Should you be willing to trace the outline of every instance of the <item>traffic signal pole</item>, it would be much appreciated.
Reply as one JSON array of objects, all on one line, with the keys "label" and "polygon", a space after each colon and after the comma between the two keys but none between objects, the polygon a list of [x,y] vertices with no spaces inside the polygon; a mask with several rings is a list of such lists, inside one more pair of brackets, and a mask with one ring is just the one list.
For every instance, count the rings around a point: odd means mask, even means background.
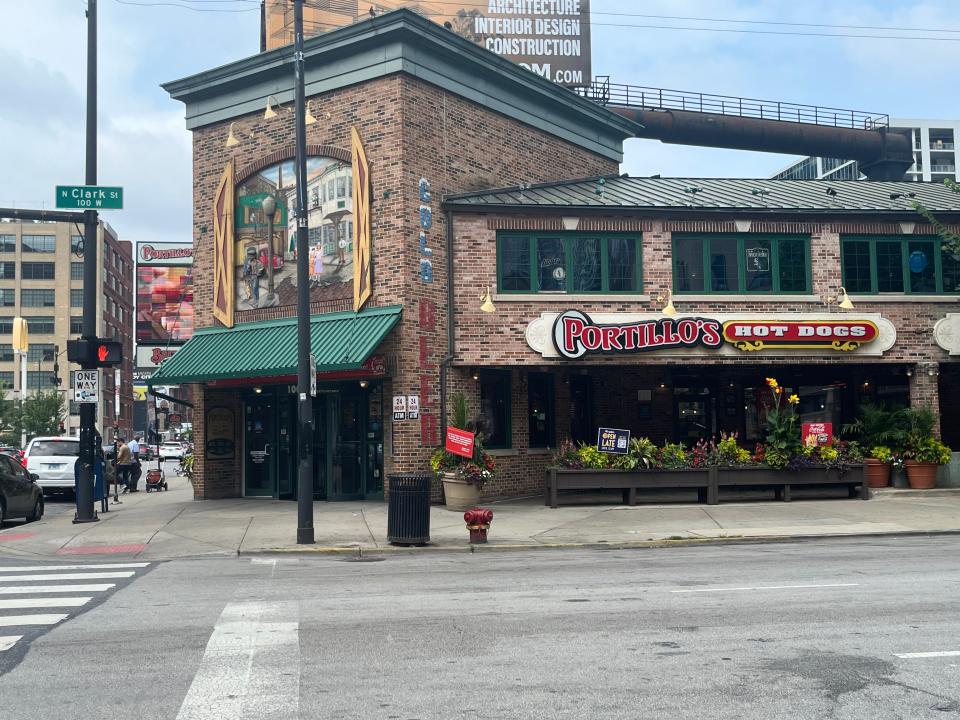
[{"label": "traffic signal pole", "polygon": [[[76,496],[76,513],[73,523],[94,522],[100,520],[94,507],[93,485],[94,481],[96,420],[96,403],[82,402],[80,406],[80,468]],[[97,184],[97,0],[88,0],[86,131],[86,156],[85,181],[88,186]],[[97,294],[97,245],[96,241],[98,214],[95,210],[84,210],[84,243],[82,338],[92,345],[97,342],[96,314]],[[81,366],[85,370],[95,370],[97,365],[90,365],[89,354]]]}]

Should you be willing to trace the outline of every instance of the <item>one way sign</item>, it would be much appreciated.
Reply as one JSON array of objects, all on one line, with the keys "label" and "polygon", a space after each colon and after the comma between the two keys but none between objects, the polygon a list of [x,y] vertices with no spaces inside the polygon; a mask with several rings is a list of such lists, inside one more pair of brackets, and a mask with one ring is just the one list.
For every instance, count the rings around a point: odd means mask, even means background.
[{"label": "one way sign", "polygon": [[75,372],[74,387],[74,398],[75,402],[84,403],[96,403],[99,399],[99,370],[80,370]]}]

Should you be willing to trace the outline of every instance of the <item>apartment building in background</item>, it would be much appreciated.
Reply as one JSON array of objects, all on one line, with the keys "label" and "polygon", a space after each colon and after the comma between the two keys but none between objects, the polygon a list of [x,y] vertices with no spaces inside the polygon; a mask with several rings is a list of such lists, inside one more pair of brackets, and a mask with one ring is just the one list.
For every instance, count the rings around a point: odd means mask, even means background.
[{"label": "apartment building in background", "polygon": [[[79,406],[72,398],[73,372],[80,368],[67,362],[67,341],[82,333],[83,277],[83,247],[82,228],[71,223],[0,220],[0,380],[8,398],[22,398],[20,362],[12,347],[13,319],[18,316],[27,318],[30,344],[27,360],[27,396],[39,390],[56,389],[64,394],[66,411],[65,434],[79,435]],[[112,440],[115,425],[128,432],[132,426],[133,284],[132,242],[118,239],[116,231],[102,220],[98,228],[97,336],[122,341],[124,361],[120,368],[119,413],[115,412],[117,387],[114,369],[103,369],[97,424],[106,442]],[[59,365],[59,386],[55,382],[54,363]]]},{"label": "apartment building in background", "polygon": [[[959,180],[956,145],[960,137],[960,119],[947,120],[927,119],[890,119],[890,131],[909,134],[914,152],[914,162],[905,175],[904,180],[942,183],[944,179]],[[837,158],[808,157],[793,163],[774,175],[774,179],[815,179],[854,180],[865,179],[859,170],[857,161]]]}]

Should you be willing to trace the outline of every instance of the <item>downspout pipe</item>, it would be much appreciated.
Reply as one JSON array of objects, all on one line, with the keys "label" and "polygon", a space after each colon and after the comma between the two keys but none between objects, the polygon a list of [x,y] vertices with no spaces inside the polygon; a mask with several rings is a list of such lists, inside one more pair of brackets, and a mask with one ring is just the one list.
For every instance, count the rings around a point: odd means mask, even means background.
[{"label": "downspout pipe", "polygon": [[441,416],[440,431],[440,441],[442,445],[445,441],[447,426],[447,380],[450,366],[455,356],[454,270],[454,214],[448,207],[445,211],[446,237],[447,327],[447,353],[441,362],[440,371],[440,412]]}]

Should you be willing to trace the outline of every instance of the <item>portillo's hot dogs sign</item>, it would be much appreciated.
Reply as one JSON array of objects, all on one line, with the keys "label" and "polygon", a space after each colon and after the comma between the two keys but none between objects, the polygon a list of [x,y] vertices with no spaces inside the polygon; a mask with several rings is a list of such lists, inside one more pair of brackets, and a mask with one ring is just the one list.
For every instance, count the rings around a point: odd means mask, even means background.
[{"label": "portillo's hot dogs sign", "polygon": [[670,354],[709,353],[740,354],[765,351],[796,354],[802,351],[879,355],[892,346],[897,335],[891,322],[875,314],[852,317],[823,313],[800,315],[757,315],[741,317],[731,315],[666,317],[656,314],[634,314],[602,313],[591,315],[579,310],[568,310],[562,313],[544,313],[528,325],[526,336],[528,344],[545,357],[579,359],[591,355],[612,355],[657,352]]}]

